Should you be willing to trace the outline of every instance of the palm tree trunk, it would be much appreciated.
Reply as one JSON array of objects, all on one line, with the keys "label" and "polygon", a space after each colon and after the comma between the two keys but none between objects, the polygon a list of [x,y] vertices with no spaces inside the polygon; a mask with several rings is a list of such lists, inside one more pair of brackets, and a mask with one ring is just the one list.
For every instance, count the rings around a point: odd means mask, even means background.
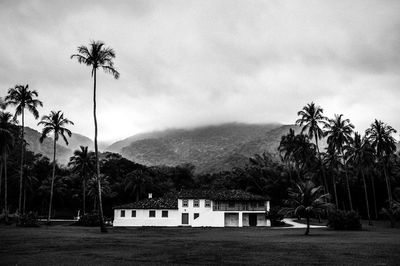
[{"label": "palm tree trunk", "polygon": [[383,167],[385,179],[386,183],[388,196],[389,204],[389,205],[391,209],[392,197],[391,186],[390,182],[391,184],[387,171],[386,164],[385,161]]},{"label": "palm tree trunk", "polygon": [[347,168],[348,167],[344,166],[345,167],[346,183],[347,189],[349,200],[350,210],[353,211],[353,207],[351,193],[350,189],[349,180]]},{"label": "palm tree trunk", "polygon": [[0,158],[0,207],[1,205],[1,199],[2,189],[1,191],[2,185],[2,181],[3,165],[3,158]]},{"label": "palm tree trunk", "polygon": [[365,197],[367,210],[367,214],[369,223],[369,225],[372,225],[370,217],[369,202],[368,198],[367,187],[365,177],[364,171],[361,168],[362,179],[363,177],[364,191]]},{"label": "palm tree trunk", "polygon": [[24,155],[25,146],[24,139],[24,109],[22,109],[22,119],[21,138],[21,153],[20,172],[20,176],[19,195],[19,203],[18,212],[21,212],[22,202],[22,195],[23,177],[23,173]]},{"label": "palm tree trunk", "polygon": [[3,159],[4,157],[4,183],[5,181],[4,188],[4,203],[5,209],[4,207],[5,215],[5,223],[8,223],[8,205],[7,200],[8,196],[7,189],[8,191],[7,178],[7,154],[4,154]]},{"label": "palm tree trunk", "polygon": [[316,133],[314,134],[315,138],[316,148],[317,150],[319,162],[318,163],[320,164],[322,176],[323,177],[323,181],[325,190],[325,193],[329,193],[328,183],[327,182],[324,168],[322,164],[318,142],[318,138]]},{"label": "palm tree trunk", "polygon": [[309,215],[306,215],[307,227],[306,228],[305,235],[309,235],[310,227],[310,219]]},{"label": "palm tree trunk", "polygon": [[52,176],[51,185],[50,198],[48,214],[47,223],[51,223],[50,222],[52,207],[53,194],[54,184],[55,175],[56,157],[56,132],[54,136],[53,151],[53,163]]},{"label": "palm tree trunk", "polygon": [[23,193],[23,209],[22,213],[24,214],[25,213],[26,201],[26,182],[24,182]]},{"label": "palm tree trunk", "polygon": [[98,189],[99,209],[100,230],[102,232],[107,232],[107,231],[104,225],[104,220],[102,204],[101,185],[100,170],[98,154],[97,134],[98,130],[97,126],[96,105],[96,70],[94,67],[94,81],[93,102],[93,112],[95,129],[95,133],[94,144],[95,148],[96,164],[96,170]]},{"label": "palm tree trunk", "polygon": [[335,176],[333,172],[333,169],[332,172],[332,179],[334,191],[335,200],[336,206],[336,211],[339,208],[338,201],[337,193],[336,184]]},{"label": "palm tree trunk", "polygon": [[83,183],[83,215],[87,214],[86,213],[86,181],[84,176]]},{"label": "palm tree trunk", "polygon": [[374,211],[375,216],[375,220],[378,220],[378,212],[377,208],[376,195],[375,186],[374,175],[372,174],[371,176],[370,174],[372,187],[373,195]]}]

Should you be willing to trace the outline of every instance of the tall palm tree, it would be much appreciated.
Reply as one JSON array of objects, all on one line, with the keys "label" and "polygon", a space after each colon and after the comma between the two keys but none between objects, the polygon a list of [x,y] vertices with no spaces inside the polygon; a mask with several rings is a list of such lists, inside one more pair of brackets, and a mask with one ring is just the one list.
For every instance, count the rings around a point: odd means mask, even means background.
[{"label": "tall palm tree", "polygon": [[385,178],[387,189],[389,205],[390,206],[393,199],[391,189],[391,185],[390,178],[388,172],[388,167],[389,159],[390,155],[396,151],[396,141],[392,135],[397,132],[397,131],[390,126],[379,120],[375,120],[366,131],[366,135],[367,139],[371,142],[372,147],[374,148],[377,160],[382,166]]},{"label": "tall palm tree", "polygon": [[[346,165],[343,160],[344,156],[344,147],[351,142],[352,138],[352,134],[354,129],[354,125],[350,123],[350,119],[342,119],[343,115],[335,115],[334,119],[329,119],[327,123],[325,123],[325,133],[328,137],[327,140],[329,152],[337,153],[338,156],[341,156],[342,164],[345,169],[346,180],[346,184],[350,208],[353,211],[353,207],[351,194],[348,175]],[[337,181],[333,180],[335,188],[336,186],[336,182]],[[335,199],[337,196],[335,193]]]},{"label": "tall palm tree", "polygon": [[315,143],[319,161],[322,171],[323,182],[325,185],[325,190],[328,191],[328,188],[326,180],[324,168],[323,169],[319,148],[318,141],[324,136],[324,132],[322,127],[325,122],[327,118],[323,114],[323,109],[319,106],[317,106],[314,102],[310,102],[312,103],[305,105],[302,110],[298,112],[298,116],[301,118],[296,121],[296,125],[302,126],[301,134],[306,132],[307,136],[311,139],[315,138]]},{"label": "tall palm tree", "polygon": [[37,108],[39,106],[43,106],[42,102],[37,99],[39,93],[35,90],[29,90],[29,84],[25,85],[16,85],[15,87],[8,90],[8,94],[5,99],[7,105],[12,105],[16,107],[14,118],[21,115],[22,119],[21,120],[22,124],[21,129],[21,152],[20,173],[19,200],[18,211],[21,212],[23,179],[23,174],[24,156],[25,150],[24,133],[24,129],[25,109],[32,113],[35,119],[38,119],[39,115]]},{"label": "tall palm tree", "polygon": [[87,146],[80,146],[80,150],[76,150],[75,149],[74,154],[70,159],[70,161],[68,165],[73,167],[73,171],[78,172],[82,181],[83,189],[83,213],[85,216],[86,210],[86,183],[90,173],[93,172],[95,163],[95,157],[93,152],[89,152]]},{"label": "tall palm tree", "polygon": [[316,104],[313,102],[304,106],[302,110],[298,112],[298,116],[301,118],[296,121],[296,125],[302,126],[301,134],[305,133],[310,139],[314,138],[317,150],[319,154],[318,140],[324,136],[324,132],[321,126],[326,121],[326,117],[323,114],[323,110],[321,107],[314,105]]},{"label": "tall palm tree", "polygon": [[[367,184],[365,174],[366,176],[366,170],[368,170],[374,162],[374,150],[369,143],[368,139],[364,138],[362,139],[360,134],[356,132],[353,140],[350,144],[345,147],[345,157],[347,158],[347,162],[353,165],[357,172],[361,174],[363,180],[365,201],[366,205],[368,220],[371,225],[370,210],[369,201],[367,188]],[[375,215],[377,214],[376,207],[376,203],[374,200],[375,208]]]},{"label": "tall palm tree", "polygon": [[291,206],[280,209],[280,213],[287,215],[293,215],[303,217],[305,217],[307,222],[307,227],[304,235],[308,235],[310,230],[310,218],[313,216],[317,216],[322,213],[333,208],[333,205],[327,202],[330,194],[322,194],[322,186],[316,186],[312,181],[308,180],[304,182],[296,183],[295,189],[289,189],[289,194],[290,198],[286,203]]},{"label": "tall palm tree", "polygon": [[[8,223],[8,205],[7,201],[8,197],[7,190],[8,190],[7,169],[7,157],[10,151],[14,144],[14,138],[12,134],[9,130],[9,126],[10,126],[12,122],[11,118],[13,118],[11,114],[7,112],[0,112],[0,153],[2,160],[1,164],[4,169],[4,202],[5,218],[5,222]],[[2,173],[2,169],[0,172],[0,178]],[[0,179],[0,185],[1,183],[1,177]],[[1,192],[1,185],[0,190]]]},{"label": "tall palm tree", "polygon": [[118,71],[114,67],[113,59],[115,58],[115,53],[113,49],[104,47],[104,43],[100,41],[93,41],[89,44],[89,48],[85,46],[79,46],[77,50],[78,54],[71,55],[71,59],[76,58],[80,64],[82,63],[92,68],[91,74],[93,78],[93,112],[95,131],[94,141],[96,161],[96,173],[98,185],[99,198],[100,220],[100,226],[101,232],[106,232],[106,229],[104,225],[104,221],[102,205],[101,191],[100,168],[98,155],[97,132],[98,131],[97,127],[96,104],[96,74],[98,69],[100,68],[104,71],[113,75],[115,79],[118,79],[120,75]]},{"label": "tall palm tree", "polygon": [[54,112],[56,111],[50,111],[52,112],[48,115],[43,116],[41,120],[38,124],[44,126],[40,140],[41,144],[48,135],[49,133],[53,132],[53,165],[51,186],[50,193],[49,211],[48,214],[47,223],[50,223],[50,220],[52,207],[53,191],[55,174],[56,160],[56,145],[60,135],[68,146],[68,141],[65,135],[66,133],[70,138],[72,134],[70,130],[64,127],[69,124],[73,125],[73,122],[64,117],[64,114],[60,111]]}]

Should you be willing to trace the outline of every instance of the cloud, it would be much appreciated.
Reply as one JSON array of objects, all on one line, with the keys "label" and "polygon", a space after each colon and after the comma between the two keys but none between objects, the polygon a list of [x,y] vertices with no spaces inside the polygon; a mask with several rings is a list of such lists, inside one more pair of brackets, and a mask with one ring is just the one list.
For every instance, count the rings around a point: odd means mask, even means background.
[{"label": "cloud", "polygon": [[[291,123],[296,120],[296,112],[309,101],[316,101],[325,108],[327,114],[342,113],[353,121],[359,130],[364,130],[374,118],[380,118],[400,129],[396,116],[400,109],[396,103],[400,81],[400,18],[398,14],[400,2],[396,1],[192,1],[144,1],[56,1],[3,1],[0,5],[0,29],[4,41],[0,43],[0,92],[3,96],[8,88],[18,83],[28,83],[39,92],[45,105],[41,113],[60,108],[75,124],[75,131],[91,136],[93,131],[92,118],[92,82],[89,68],[69,59],[78,45],[87,44],[91,40],[103,40],[117,51],[115,64],[121,74],[119,81],[103,73],[98,76],[100,140],[117,139],[148,130],[220,123],[234,121],[258,123],[273,122]],[[29,117],[27,123],[33,127],[36,123]]]}]

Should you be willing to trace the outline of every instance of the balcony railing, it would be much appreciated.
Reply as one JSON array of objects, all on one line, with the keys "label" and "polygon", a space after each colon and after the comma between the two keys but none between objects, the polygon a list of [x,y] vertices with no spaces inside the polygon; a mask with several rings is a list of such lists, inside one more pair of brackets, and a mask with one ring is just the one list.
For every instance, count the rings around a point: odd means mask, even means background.
[{"label": "balcony railing", "polygon": [[257,206],[259,207],[251,206],[242,205],[240,206],[231,206],[233,207],[227,206],[213,206],[213,211],[265,211],[267,210],[266,206]]}]

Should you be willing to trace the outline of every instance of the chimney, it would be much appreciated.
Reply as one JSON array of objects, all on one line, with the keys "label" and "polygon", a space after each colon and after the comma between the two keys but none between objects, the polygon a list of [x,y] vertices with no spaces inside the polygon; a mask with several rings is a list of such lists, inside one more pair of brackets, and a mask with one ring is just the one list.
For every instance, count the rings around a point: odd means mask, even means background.
[{"label": "chimney", "polygon": [[152,193],[148,193],[148,198],[151,199],[152,197]]}]

